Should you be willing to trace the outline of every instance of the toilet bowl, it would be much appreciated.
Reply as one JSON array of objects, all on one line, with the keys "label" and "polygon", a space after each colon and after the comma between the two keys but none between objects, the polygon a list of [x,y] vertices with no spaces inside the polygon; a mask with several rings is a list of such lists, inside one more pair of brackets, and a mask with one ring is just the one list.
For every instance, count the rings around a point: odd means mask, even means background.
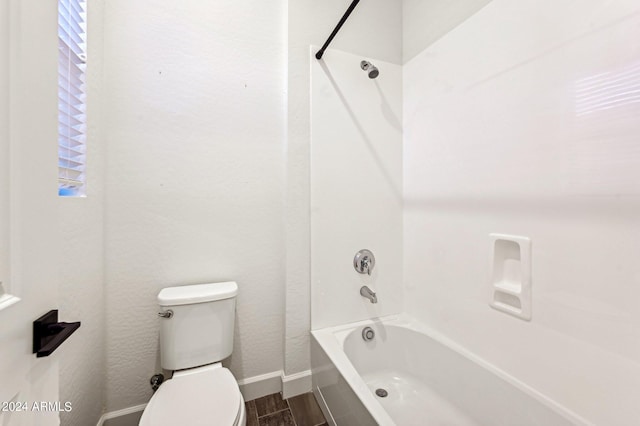
[{"label": "toilet bowl", "polygon": [[225,282],[164,288],[158,295],[158,301],[161,308],[159,315],[161,323],[160,333],[161,364],[164,369],[174,371],[173,377],[162,384],[147,404],[138,426],[246,426],[246,416],[244,402],[237,383],[231,372],[222,366],[221,361],[232,353],[235,312],[235,300],[238,288],[236,282]]},{"label": "toilet bowl", "polygon": [[218,364],[175,373],[173,378],[163,383],[147,405],[139,424],[141,426],[243,426],[247,423],[244,402],[235,379],[229,370]]}]

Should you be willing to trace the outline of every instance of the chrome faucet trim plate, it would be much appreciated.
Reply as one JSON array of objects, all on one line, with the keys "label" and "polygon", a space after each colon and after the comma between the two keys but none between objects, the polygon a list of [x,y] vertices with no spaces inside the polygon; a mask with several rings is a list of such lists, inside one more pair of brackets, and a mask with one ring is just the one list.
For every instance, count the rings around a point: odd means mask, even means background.
[{"label": "chrome faucet trim plate", "polygon": [[366,249],[362,249],[356,253],[353,263],[356,271],[361,274],[366,274],[370,275],[375,265],[375,258],[372,252]]}]

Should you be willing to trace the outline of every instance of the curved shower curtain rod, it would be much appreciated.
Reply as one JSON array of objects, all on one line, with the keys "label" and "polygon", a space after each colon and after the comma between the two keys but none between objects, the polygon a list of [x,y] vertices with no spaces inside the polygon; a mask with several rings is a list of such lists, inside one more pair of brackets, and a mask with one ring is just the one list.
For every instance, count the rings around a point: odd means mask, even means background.
[{"label": "curved shower curtain rod", "polygon": [[360,0],[353,0],[352,2],[336,26],[324,44],[321,48],[315,55],[316,59],[320,60],[323,56],[324,52],[347,19],[355,7],[356,7]]}]

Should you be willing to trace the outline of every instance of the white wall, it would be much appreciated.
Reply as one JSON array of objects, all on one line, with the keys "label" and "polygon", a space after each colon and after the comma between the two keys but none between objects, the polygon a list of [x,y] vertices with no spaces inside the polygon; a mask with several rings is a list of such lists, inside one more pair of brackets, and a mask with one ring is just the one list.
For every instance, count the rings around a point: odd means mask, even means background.
[{"label": "white wall", "polygon": [[428,46],[462,23],[492,0],[458,0],[454,1],[446,0],[402,0],[403,11],[402,22],[402,31],[403,37],[402,54],[404,64],[421,52]]},{"label": "white wall", "polygon": [[[640,7],[636,1],[521,1],[495,0],[406,64],[404,72],[405,277],[407,310],[473,352],[595,424],[632,425],[640,418],[640,309],[640,268],[636,259],[640,249],[640,175],[637,136],[640,132],[637,70],[640,63]],[[488,307],[492,231],[531,237],[533,269],[533,317],[529,323]]]},{"label": "white wall", "polygon": [[[86,198],[79,199],[59,198],[60,257],[60,314],[67,321],[82,321],[81,327],[65,344],[64,356],[60,356],[60,398],[73,404],[73,411],[61,413],[61,422],[66,426],[94,425],[102,414],[105,395],[106,359],[105,332],[105,311],[103,277],[103,229],[102,222],[103,212],[100,191],[89,190]],[[91,169],[91,173],[99,172],[99,165],[89,160],[87,164]],[[93,145],[89,152],[95,151]]]},{"label": "white wall", "polygon": [[[311,58],[311,232],[312,328],[316,329],[401,312],[402,305],[402,67],[388,62],[333,50],[327,50],[321,62]],[[375,257],[375,265],[371,275],[361,274],[354,270],[353,257],[361,249],[370,249]],[[378,67],[380,74],[376,79],[370,79],[359,66],[362,59],[369,60]],[[374,304],[359,294],[360,288],[365,285],[377,293],[378,303]]]},{"label": "white wall", "polygon": [[[93,3],[89,7],[90,30],[90,106],[88,198],[79,200],[61,200],[61,252],[68,266],[76,258],[79,268],[63,267],[62,310],[83,320],[83,352],[76,344],[62,364],[61,394],[82,406],[62,418],[70,424],[92,424],[104,399],[107,411],[131,406],[149,399],[148,378],[159,370],[155,295],[163,286],[234,278],[240,285],[236,347],[229,364],[238,380],[282,369],[289,375],[309,369],[310,288],[309,275],[309,117],[299,113],[309,112],[309,43],[321,44],[349,4],[338,1],[320,4],[295,1],[289,11],[289,25],[284,4],[239,5],[231,2],[206,6],[195,4],[131,4],[127,2]],[[358,10],[333,44],[400,63],[401,27],[400,2],[379,1]],[[289,143],[285,146],[285,68],[284,43],[289,29],[289,51],[304,55],[290,57],[289,101],[295,104],[289,115]],[[364,36],[363,30],[384,19],[392,29]],[[96,383],[102,376],[106,362],[106,390]],[[288,177],[285,197],[283,173]],[[106,361],[99,355],[107,347]],[[286,279],[287,306],[283,299]],[[105,303],[109,312],[103,317]]]},{"label": "white wall", "polygon": [[283,361],[284,289],[284,226],[283,222],[286,83],[286,11],[284,2],[188,1],[114,1],[106,3],[104,37],[104,105],[107,158],[105,236],[106,240],[107,412],[146,402],[152,393],[147,380],[159,370],[157,294],[165,286],[229,280],[237,280],[239,287],[234,355],[226,363],[238,379],[281,370]]},{"label": "white wall", "polygon": [[[309,339],[310,321],[310,209],[310,86],[310,45],[321,46],[325,41],[351,2],[350,0],[331,0],[319,2],[312,0],[292,0],[288,5],[288,84],[286,212],[286,318],[285,373],[292,374],[310,369]],[[397,64],[402,61],[402,5],[400,0],[369,0],[359,4],[331,44],[332,48]]]},{"label": "white wall", "polygon": [[106,368],[104,264],[104,165],[105,149],[102,139],[104,132],[101,119],[103,93],[102,88],[102,28],[103,6],[102,1],[91,1],[88,6],[87,99],[87,148],[86,197],[58,197],[60,240],[59,244],[60,262],[60,312],[65,318],[82,321],[81,328],[67,341],[64,356],[60,358],[60,401],[70,401],[73,405],[73,411],[61,413],[61,422],[66,426],[83,426],[96,424],[102,414],[104,405]]},{"label": "white wall", "polygon": [[[0,85],[2,94],[0,146],[2,174],[3,194],[0,198],[0,209],[5,215],[0,226],[9,225],[9,241],[3,239],[0,251],[9,252],[9,266],[0,280],[8,281],[7,292],[13,296],[11,306],[7,300],[0,312],[0,401],[59,401],[59,360],[69,347],[64,345],[49,357],[37,358],[33,353],[33,321],[58,306],[59,298],[57,206],[57,113],[57,75],[56,4],[25,0],[10,0],[0,5],[0,38]],[[4,409],[0,414],[0,425],[59,425],[59,412],[13,411]]]},{"label": "white wall", "polygon": [[[0,28],[2,32],[0,35],[0,141],[0,158],[2,162],[0,165],[0,188],[9,188],[9,126],[10,110],[9,95],[10,91],[9,82],[9,56],[10,52],[9,39],[10,32],[9,30],[10,14],[8,2],[3,2],[0,6]],[[0,277],[0,281],[6,281],[9,273],[9,251],[7,248],[9,244],[9,196],[8,191],[4,190],[0,192]],[[8,289],[0,285],[0,299]],[[8,288],[8,282],[4,283]]]}]

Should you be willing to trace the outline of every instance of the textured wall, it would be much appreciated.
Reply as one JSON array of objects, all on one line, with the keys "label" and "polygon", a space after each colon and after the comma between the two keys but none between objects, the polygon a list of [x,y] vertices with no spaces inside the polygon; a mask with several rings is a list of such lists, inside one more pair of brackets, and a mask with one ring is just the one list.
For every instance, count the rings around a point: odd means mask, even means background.
[{"label": "textured wall", "polygon": [[[2,32],[0,36],[0,138],[3,142],[0,146],[0,156],[3,160],[0,169],[0,188],[7,188],[9,184],[9,169],[8,165],[9,151],[9,146],[8,142],[9,136],[9,54],[10,50],[9,39],[9,29],[10,15],[8,2],[3,2],[0,6],[0,28],[2,28]],[[9,242],[9,196],[8,191],[1,191],[0,196],[0,244],[4,247]],[[0,255],[0,281],[6,280],[5,276],[9,273],[9,255],[8,250],[2,249]],[[0,298],[7,289],[0,288]]]},{"label": "textured wall", "polygon": [[[59,245],[61,278],[60,287],[60,315],[66,320],[81,320],[82,326],[66,344],[65,353],[60,359],[60,400],[72,402],[74,408],[71,412],[61,413],[62,424],[66,426],[79,426],[95,424],[102,413],[104,401],[105,372],[105,305],[103,281],[103,206],[100,186],[96,185],[96,179],[92,177],[89,181],[91,185],[86,198],[75,199],[63,198],[58,199],[60,216],[59,225],[61,240]],[[93,176],[102,171],[96,160],[98,156],[87,162]],[[93,138],[88,154],[97,154],[98,142]]]},{"label": "textured wall", "polygon": [[[285,374],[291,374],[309,369],[310,289],[310,212],[309,208],[310,168],[310,45],[321,46],[351,2],[347,0],[316,1],[312,0],[291,0],[288,5],[288,92],[286,213],[286,319]],[[402,0],[369,0],[359,4],[332,43],[331,48],[376,58],[396,64],[401,63],[402,35]]]},{"label": "textured wall", "polygon": [[61,423],[65,426],[83,426],[96,424],[104,409],[106,367],[104,269],[104,146],[102,142],[104,131],[101,126],[102,76],[102,23],[103,5],[101,1],[91,1],[87,12],[89,35],[88,42],[87,95],[87,176],[86,198],[58,197],[60,238],[59,251],[61,256],[60,311],[65,319],[82,320],[82,327],[65,344],[68,348],[60,361],[60,401],[72,401],[73,411],[61,413]]},{"label": "textured wall", "polygon": [[283,223],[286,84],[286,11],[284,2],[188,1],[109,1],[105,7],[104,73],[104,109],[107,138],[106,208],[107,392],[107,411],[145,403],[151,395],[148,378],[159,371],[157,293],[166,286],[236,279],[239,285],[235,347],[228,365],[238,379],[280,370],[283,362],[284,286],[284,227]]},{"label": "textured wall", "polygon": [[[638,94],[640,54],[640,7],[636,1],[520,1],[496,0],[404,65],[405,158],[405,279],[408,310],[461,345],[595,424],[632,425],[640,418],[640,313],[636,303],[640,296],[640,268],[636,259],[640,249],[640,179],[637,137],[640,131]],[[491,251],[489,232],[527,236],[532,240],[533,316],[529,323],[489,308]]]},{"label": "textured wall", "polygon": [[[360,68],[361,56],[328,49],[321,62],[312,58],[311,113],[311,234],[312,328],[315,329],[398,313],[402,310],[402,66],[372,58],[366,58],[378,67],[380,74],[374,81]],[[357,273],[353,266],[353,257],[360,249],[369,249],[374,254],[376,262],[371,275]],[[360,295],[360,288],[365,285],[377,293],[378,303],[374,304]]]}]

